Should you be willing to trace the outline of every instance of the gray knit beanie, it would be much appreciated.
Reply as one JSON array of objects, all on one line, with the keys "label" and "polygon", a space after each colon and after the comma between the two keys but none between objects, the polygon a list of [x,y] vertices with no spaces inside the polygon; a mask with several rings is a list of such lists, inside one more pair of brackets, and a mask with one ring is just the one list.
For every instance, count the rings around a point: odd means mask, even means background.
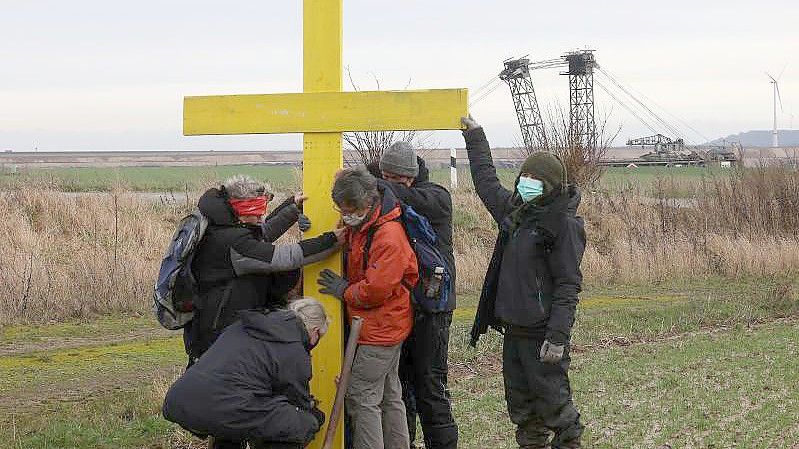
[{"label": "gray knit beanie", "polygon": [[418,176],[419,170],[415,151],[409,142],[400,141],[391,145],[388,149],[384,151],[379,164],[380,170],[397,175],[415,178]]}]

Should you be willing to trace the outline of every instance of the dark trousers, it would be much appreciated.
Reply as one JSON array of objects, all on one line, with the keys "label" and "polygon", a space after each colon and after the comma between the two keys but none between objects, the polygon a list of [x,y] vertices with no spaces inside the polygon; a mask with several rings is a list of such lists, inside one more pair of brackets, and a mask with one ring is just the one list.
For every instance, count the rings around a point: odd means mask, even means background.
[{"label": "dark trousers", "polygon": [[424,435],[425,447],[429,449],[457,449],[458,429],[452,414],[449,391],[447,385],[447,361],[450,325],[452,320],[452,312],[444,312],[431,314],[416,312],[415,321],[412,332],[405,342],[400,363],[400,374],[411,442],[415,441],[416,419],[418,413]]},{"label": "dark trousers", "polygon": [[570,362],[568,346],[561,362],[557,364],[542,363],[538,358],[543,339],[508,335],[504,336],[503,357],[503,370],[506,400],[511,421],[517,426],[516,439],[521,449],[547,448],[550,432],[555,434],[551,444],[552,449],[578,447],[583,427],[580,422],[580,415],[573,404],[568,372]]}]

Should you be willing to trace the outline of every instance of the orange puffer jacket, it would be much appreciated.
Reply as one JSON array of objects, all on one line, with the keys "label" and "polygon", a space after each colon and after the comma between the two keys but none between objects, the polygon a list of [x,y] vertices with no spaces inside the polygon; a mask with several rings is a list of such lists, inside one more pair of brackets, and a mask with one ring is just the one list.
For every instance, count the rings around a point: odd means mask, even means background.
[{"label": "orange puffer jacket", "polygon": [[[374,210],[366,223],[357,229],[350,228],[347,234],[346,274],[350,284],[344,295],[349,317],[360,316],[364,321],[358,344],[384,346],[392,346],[401,343],[410,333],[413,323],[412,308],[408,286],[415,285],[418,279],[418,267],[416,257],[410,245],[402,224],[398,221],[401,211],[396,198],[390,190],[380,191],[383,195],[381,205]],[[369,230],[376,226],[367,258],[368,265],[364,271],[364,251]]]}]

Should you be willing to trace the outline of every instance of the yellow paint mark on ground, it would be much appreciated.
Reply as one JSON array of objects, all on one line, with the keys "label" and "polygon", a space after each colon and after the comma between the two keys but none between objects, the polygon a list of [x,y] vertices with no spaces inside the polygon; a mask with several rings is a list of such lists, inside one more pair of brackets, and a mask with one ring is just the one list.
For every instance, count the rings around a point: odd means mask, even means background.
[{"label": "yellow paint mark on ground", "polygon": [[0,357],[0,392],[6,392],[30,383],[51,382],[58,382],[72,377],[97,376],[100,371],[110,374],[116,371],[134,368],[139,369],[148,369],[159,363],[183,363],[185,358],[182,339],[178,337],[147,340],[140,340],[128,343],[70,348],[59,350],[34,352],[26,354]]},{"label": "yellow paint mark on ground", "polygon": [[678,302],[687,300],[685,297],[673,296],[654,296],[650,297],[642,296],[608,296],[599,295],[583,298],[581,299],[577,307],[582,309],[603,308],[609,308],[625,306],[636,306]]}]

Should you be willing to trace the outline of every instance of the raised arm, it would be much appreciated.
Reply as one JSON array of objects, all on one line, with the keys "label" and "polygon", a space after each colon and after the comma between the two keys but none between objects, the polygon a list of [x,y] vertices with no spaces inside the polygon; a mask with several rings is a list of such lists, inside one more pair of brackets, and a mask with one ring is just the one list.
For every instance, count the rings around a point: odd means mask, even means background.
[{"label": "raised arm", "polygon": [[469,118],[461,119],[468,128],[463,133],[470,165],[470,171],[477,194],[496,222],[500,223],[511,210],[513,193],[502,185],[497,176],[489,145],[483,129],[473,120]]}]

